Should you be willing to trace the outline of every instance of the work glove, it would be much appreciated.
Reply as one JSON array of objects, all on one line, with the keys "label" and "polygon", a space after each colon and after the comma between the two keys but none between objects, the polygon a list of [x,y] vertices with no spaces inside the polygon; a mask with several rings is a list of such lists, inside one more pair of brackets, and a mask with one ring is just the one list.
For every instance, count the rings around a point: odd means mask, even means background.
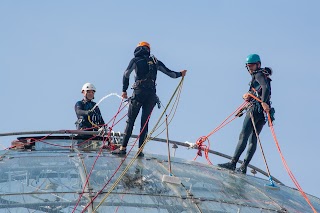
[{"label": "work glove", "polygon": [[179,71],[181,72],[181,76],[183,77],[187,75],[186,74],[187,70],[181,70],[183,71]]},{"label": "work glove", "polygon": [[243,95],[243,99],[247,101],[249,101],[251,98],[249,94],[250,93],[246,93]]}]

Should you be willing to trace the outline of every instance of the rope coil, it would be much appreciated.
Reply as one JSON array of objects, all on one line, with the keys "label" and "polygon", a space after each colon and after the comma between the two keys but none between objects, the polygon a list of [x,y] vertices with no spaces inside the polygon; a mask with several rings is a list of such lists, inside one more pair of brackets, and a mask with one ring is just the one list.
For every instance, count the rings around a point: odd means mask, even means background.
[{"label": "rope coil", "polygon": [[[232,116],[233,115],[237,113],[238,114],[241,109],[249,103],[245,102],[244,102],[231,114],[219,125],[207,135],[205,136],[201,136],[196,142],[196,144],[198,149],[196,157],[193,159],[196,160],[198,156],[202,156],[202,151],[204,151],[205,155],[205,157],[209,165],[212,165],[212,162],[210,161],[208,153],[209,153],[210,145],[209,137],[225,126],[230,123],[238,117],[236,116],[234,117],[230,120],[229,120]],[[207,141],[208,143],[208,145],[204,145],[203,143]]]},{"label": "rope coil", "polygon": [[[197,149],[198,149],[196,157],[193,159],[196,160],[198,156],[202,157],[202,151],[204,151],[204,154],[207,161],[209,165],[213,165],[209,158],[210,142],[207,136],[203,136],[201,137],[196,141]],[[209,145],[204,145],[204,141],[205,143],[207,140],[208,144]]]}]

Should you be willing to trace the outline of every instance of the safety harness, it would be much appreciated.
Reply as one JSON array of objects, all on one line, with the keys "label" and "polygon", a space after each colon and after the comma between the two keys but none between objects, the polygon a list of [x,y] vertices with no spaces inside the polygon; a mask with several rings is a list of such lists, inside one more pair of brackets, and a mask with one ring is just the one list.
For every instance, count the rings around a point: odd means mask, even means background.
[{"label": "safety harness", "polygon": [[[102,118],[101,114],[97,113],[95,108],[89,116],[81,116],[75,123],[77,129],[87,128],[92,126],[98,126],[102,124]],[[89,102],[85,100],[82,100],[81,103],[82,104],[81,109],[86,111],[92,109],[95,104],[94,102]]]},{"label": "safety harness", "polygon": [[[250,88],[249,90],[251,94],[260,99],[261,99],[260,94],[260,93],[262,89],[261,85],[257,85],[255,79],[255,74],[259,73],[259,72],[263,73],[269,84],[272,80],[270,77],[271,74],[272,76],[272,69],[268,67],[267,67],[260,69],[253,72],[252,75],[252,79],[249,84]],[[253,106],[257,106],[258,107],[258,111],[261,112],[263,111],[261,104],[257,100],[253,99],[249,102],[251,102],[251,104],[250,106],[249,104],[247,109]],[[275,108],[271,107],[272,102],[270,101],[271,97],[271,92],[270,90],[270,95],[267,104],[269,104],[270,108],[270,115],[273,122],[275,120],[274,116],[275,112]],[[241,113],[240,117],[242,115]],[[267,121],[267,116],[266,119]]]},{"label": "safety harness", "polygon": [[145,78],[143,79],[138,80],[133,84],[132,89],[136,90],[141,89],[155,89],[156,87],[156,83],[157,69],[157,65],[158,61],[154,55],[152,55],[147,58],[146,58],[148,66],[148,73],[147,73]]}]

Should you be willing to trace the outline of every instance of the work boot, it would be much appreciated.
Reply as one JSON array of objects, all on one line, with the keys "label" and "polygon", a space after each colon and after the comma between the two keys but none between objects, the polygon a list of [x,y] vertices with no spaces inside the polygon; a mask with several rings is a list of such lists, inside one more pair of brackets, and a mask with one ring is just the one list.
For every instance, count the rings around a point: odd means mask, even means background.
[{"label": "work boot", "polygon": [[126,153],[126,149],[121,150],[123,149],[120,148],[117,148],[117,149],[111,152],[111,154],[120,155],[125,155]]},{"label": "work boot", "polygon": [[246,174],[247,170],[247,166],[244,164],[243,164],[238,168],[237,167],[236,171],[242,173],[242,174]]},{"label": "work boot", "polygon": [[138,155],[138,157],[144,157],[144,153],[141,151]]},{"label": "work boot", "polygon": [[230,162],[222,164],[218,164],[219,167],[224,168],[229,170],[233,170],[231,171],[235,170],[236,166],[236,161],[235,160],[231,160]]},{"label": "work boot", "polygon": [[240,167],[236,169],[236,171],[242,173],[242,174],[246,174],[247,170],[247,166],[248,164],[245,158],[244,160]]}]

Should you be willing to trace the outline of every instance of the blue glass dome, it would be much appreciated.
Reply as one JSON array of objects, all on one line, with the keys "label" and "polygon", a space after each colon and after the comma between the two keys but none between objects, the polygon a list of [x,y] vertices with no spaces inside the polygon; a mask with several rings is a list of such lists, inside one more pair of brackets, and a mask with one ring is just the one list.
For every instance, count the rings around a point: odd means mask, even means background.
[{"label": "blue glass dome", "polygon": [[[171,162],[174,175],[180,180],[182,184],[175,184],[162,181],[163,175],[169,175],[167,156],[145,153],[144,157],[134,159],[134,154],[129,154],[127,158],[111,155],[109,149],[102,149],[99,159],[98,157],[102,141],[101,137],[89,140],[72,135],[39,137],[32,136],[20,138],[12,143],[16,148],[0,152],[0,169],[0,212],[16,213],[43,212],[120,212],[176,213],[197,212],[243,212],[247,213],[276,212],[311,212],[311,208],[297,190],[278,183],[280,190],[270,190],[264,186],[269,180],[248,175],[244,175],[220,169],[215,166],[172,157]],[[308,195],[313,206],[320,212],[320,198]],[[92,167],[93,169],[87,184],[87,179]]]}]

